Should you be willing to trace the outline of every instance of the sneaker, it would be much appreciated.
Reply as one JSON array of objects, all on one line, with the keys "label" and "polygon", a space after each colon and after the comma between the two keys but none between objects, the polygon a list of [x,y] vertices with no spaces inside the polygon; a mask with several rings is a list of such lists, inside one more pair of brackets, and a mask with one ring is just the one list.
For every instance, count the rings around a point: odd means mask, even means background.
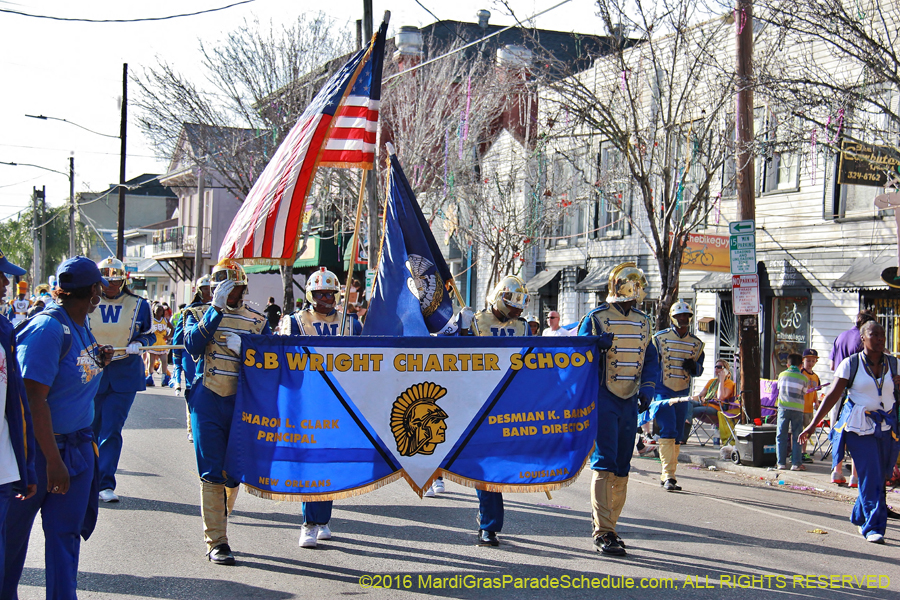
[{"label": "sneaker", "polygon": [[235,558],[228,544],[220,544],[212,549],[207,555],[209,561],[215,564],[224,565],[235,565]]},{"label": "sneaker", "polygon": [[175,395],[177,396],[181,396],[182,394],[182,390],[180,386],[176,386],[175,389]]},{"label": "sneaker", "polygon": [[870,532],[866,537],[866,541],[872,543],[881,544],[885,544],[884,536],[875,532]]},{"label": "sneaker", "polygon": [[499,546],[499,541],[495,532],[484,530],[479,530],[478,539],[478,545],[483,546],[490,546],[494,547]]},{"label": "sneaker", "polygon": [[809,454],[808,453],[804,453],[802,459],[804,464],[805,463],[813,463],[814,461],[813,457]]},{"label": "sneaker", "polygon": [[302,548],[315,548],[317,545],[319,526],[315,525],[303,525],[300,532],[299,545]]},{"label": "sneaker", "polygon": [[598,537],[594,538],[593,543],[596,551],[609,555],[616,556],[626,556],[626,551],[618,541],[616,534],[612,532],[607,532]]},{"label": "sneaker", "polygon": [[858,488],[858,478],[856,477],[851,476],[849,482],[848,486],[851,488]]},{"label": "sneaker", "polygon": [[432,486],[432,490],[437,494],[444,493],[445,489],[444,481],[442,479],[438,479],[433,482]]},{"label": "sneaker", "polygon": [[800,464],[798,465],[792,465],[790,469],[792,471],[805,471],[807,470],[805,466],[806,465]]},{"label": "sneaker", "polygon": [[194,443],[194,439],[191,431],[188,431],[187,434],[187,440],[192,444]]},{"label": "sneaker", "polygon": [[332,537],[332,533],[328,525],[322,525],[318,527],[318,531],[316,537],[318,541],[326,540],[330,540]]},{"label": "sneaker", "polygon": [[99,492],[99,500],[105,503],[114,503],[119,502],[119,497],[115,493],[113,489],[104,489]]},{"label": "sneaker", "polygon": [[653,455],[658,451],[658,446],[654,444],[650,444],[648,443],[642,448],[638,450],[639,455],[643,457],[649,455]]},{"label": "sneaker", "polygon": [[147,388],[148,387],[155,387],[155,386],[152,375],[148,375],[145,380]]},{"label": "sneaker", "polygon": [[776,464],[776,470],[787,470],[787,466],[785,465]]},{"label": "sneaker", "polygon": [[900,519],[900,515],[889,506],[887,509],[887,518],[889,519],[896,520]]},{"label": "sneaker", "polygon": [[435,495],[434,486],[432,485],[427,489],[423,495],[425,497],[434,497]]},{"label": "sneaker", "polygon": [[847,483],[846,478],[844,478],[839,469],[832,471],[831,478],[831,483],[838,485],[844,485]]}]

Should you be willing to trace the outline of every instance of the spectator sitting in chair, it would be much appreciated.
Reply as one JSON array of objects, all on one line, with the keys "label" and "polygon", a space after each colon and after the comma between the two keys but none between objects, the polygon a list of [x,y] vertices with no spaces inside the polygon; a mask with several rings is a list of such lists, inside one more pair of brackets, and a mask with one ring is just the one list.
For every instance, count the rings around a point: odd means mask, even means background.
[{"label": "spectator sitting in chair", "polygon": [[[731,377],[730,365],[726,360],[720,359],[715,362],[714,377],[708,381],[703,390],[698,394],[691,397],[686,416],[686,420],[692,423],[695,415],[706,414],[713,418],[718,412],[719,429],[725,428],[728,432],[728,426],[722,422],[728,418],[721,415],[719,407],[735,397],[735,384]],[[730,433],[726,440],[730,438]],[[713,437],[718,438],[718,434]]]}]

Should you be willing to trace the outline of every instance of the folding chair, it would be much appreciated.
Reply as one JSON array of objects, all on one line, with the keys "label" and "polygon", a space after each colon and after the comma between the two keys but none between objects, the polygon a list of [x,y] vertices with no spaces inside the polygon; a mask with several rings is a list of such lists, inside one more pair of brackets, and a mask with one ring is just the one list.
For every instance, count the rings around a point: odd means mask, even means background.
[{"label": "folding chair", "polygon": [[760,398],[762,423],[777,423],[777,400],[778,396],[777,381],[775,380],[760,379]]},{"label": "folding chair", "polygon": [[813,457],[818,450],[820,453],[820,460],[824,460],[826,456],[830,456],[832,451],[832,443],[830,438],[831,428],[831,423],[829,419],[824,419],[818,426],[813,437],[813,448],[810,454]]},{"label": "folding chair", "polygon": [[691,430],[688,439],[693,436],[697,438],[698,443],[702,446],[713,442],[713,435],[712,430],[707,428],[718,427],[718,413],[715,416],[704,413],[695,413],[691,426]]}]

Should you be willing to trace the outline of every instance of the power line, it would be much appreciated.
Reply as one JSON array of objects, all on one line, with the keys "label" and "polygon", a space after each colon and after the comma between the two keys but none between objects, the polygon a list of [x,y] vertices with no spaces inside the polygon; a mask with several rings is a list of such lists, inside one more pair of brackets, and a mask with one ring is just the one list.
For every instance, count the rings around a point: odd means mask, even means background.
[{"label": "power line", "polygon": [[253,2],[256,0],[242,0],[222,7],[189,13],[185,13],[160,17],[153,17],[130,19],[98,19],[76,18],[60,17],[49,15],[44,15],[32,14],[9,9],[0,9],[0,12],[18,15],[27,17],[69,22],[104,23],[127,23],[168,20],[177,18],[195,16],[224,10],[236,6]]}]

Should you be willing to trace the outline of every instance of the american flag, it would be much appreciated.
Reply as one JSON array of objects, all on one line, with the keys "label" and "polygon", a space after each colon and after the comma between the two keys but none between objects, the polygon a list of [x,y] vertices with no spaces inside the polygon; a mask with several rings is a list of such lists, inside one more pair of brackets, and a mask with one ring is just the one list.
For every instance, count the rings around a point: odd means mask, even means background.
[{"label": "american flag", "polygon": [[387,18],[366,48],[359,50],[326,84],[298,120],[252,188],[226,234],[219,255],[219,259],[232,258],[248,262],[290,264],[294,261],[308,193],[318,167],[322,166],[369,169],[373,168],[380,99],[384,46],[387,24]]}]

